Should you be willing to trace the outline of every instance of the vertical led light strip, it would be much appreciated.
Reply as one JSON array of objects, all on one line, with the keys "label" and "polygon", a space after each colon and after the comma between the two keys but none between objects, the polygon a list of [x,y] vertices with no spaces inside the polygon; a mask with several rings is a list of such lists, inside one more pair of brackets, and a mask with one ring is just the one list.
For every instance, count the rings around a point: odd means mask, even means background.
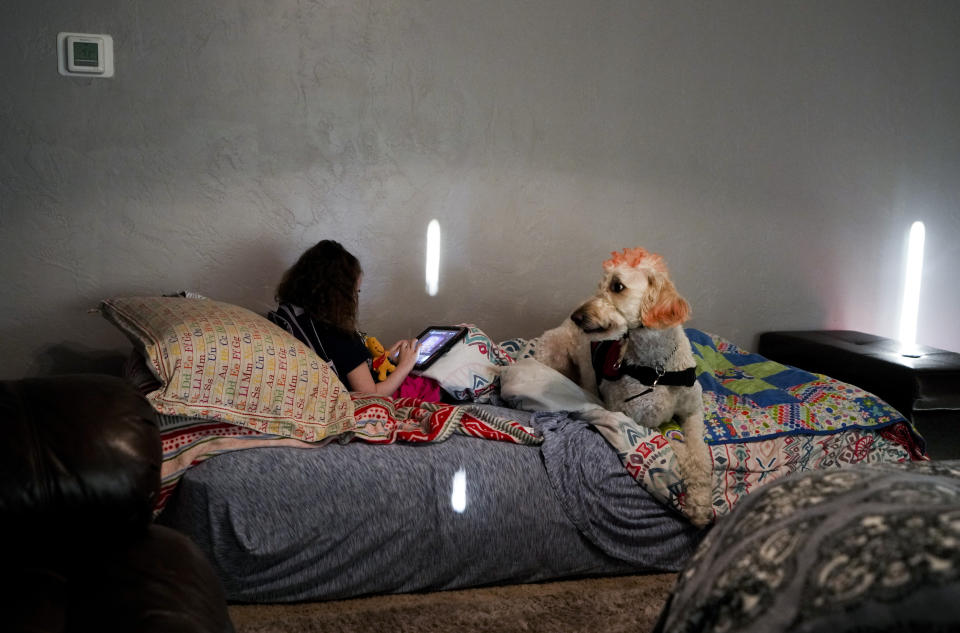
[{"label": "vertical led light strip", "polygon": [[465,469],[460,468],[454,475],[452,482],[451,503],[452,509],[458,513],[464,513],[467,504],[466,477]]},{"label": "vertical led light strip", "polygon": [[901,344],[901,353],[905,356],[918,356],[916,349],[916,341],[919,301],[923,261],[923,256],[925,236],[925,228],[923,222],[917,221],[912,224],[909,233],[905,282],[901,314],[899,339]]},{"label": "vertical led light strip", "polygon": [[441,236],[439,223],[435,218],[429,222],[427,230],[426,263],[426,269],[425,273],[426,283],[426,291],[429,296],[434,296],[438,293]]}]

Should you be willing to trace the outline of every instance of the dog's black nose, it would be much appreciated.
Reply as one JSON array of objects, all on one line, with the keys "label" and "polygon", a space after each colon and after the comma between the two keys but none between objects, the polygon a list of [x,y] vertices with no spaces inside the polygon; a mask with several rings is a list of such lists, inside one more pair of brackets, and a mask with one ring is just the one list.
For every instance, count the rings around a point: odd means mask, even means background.
[{"label": "dog's black nose", "polygon": [[583,324],[586,318],[585,312],[578,310],[571,314],[570,319],[577,325],[582,327]]}]

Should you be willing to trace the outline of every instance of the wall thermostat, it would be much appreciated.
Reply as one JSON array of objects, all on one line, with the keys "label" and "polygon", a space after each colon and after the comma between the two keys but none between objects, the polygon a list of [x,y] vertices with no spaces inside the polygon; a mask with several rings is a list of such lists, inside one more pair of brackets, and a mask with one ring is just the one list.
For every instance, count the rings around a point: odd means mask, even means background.
[{"label": "wall thermostat", "polygon": [[99,34],[73,33],[60,32],[58,36],[58,64],[60,74],[66,76],[108,77],[114,76],[113,53],[113,41],[111,36]]}]

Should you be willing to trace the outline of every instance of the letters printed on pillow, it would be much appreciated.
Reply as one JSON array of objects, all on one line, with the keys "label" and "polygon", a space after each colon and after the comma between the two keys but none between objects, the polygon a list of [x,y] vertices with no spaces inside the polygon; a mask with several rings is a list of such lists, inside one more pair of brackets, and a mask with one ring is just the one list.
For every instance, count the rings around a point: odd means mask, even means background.
[{"label": "letters printed on pillow", "polygon": [[212,300],[175,297],[131,297],[104,300],[100,307],[104,317],[124,332],[143,353],[148,365],[161,383],[160,388],[148,394],[147,398],[159,413],[227,422],[259,431],[313,442],[352,430],[354,422],[352,401],[348,391],[326,364],[312,351],[291,335],[259,315],[238,306]]}]

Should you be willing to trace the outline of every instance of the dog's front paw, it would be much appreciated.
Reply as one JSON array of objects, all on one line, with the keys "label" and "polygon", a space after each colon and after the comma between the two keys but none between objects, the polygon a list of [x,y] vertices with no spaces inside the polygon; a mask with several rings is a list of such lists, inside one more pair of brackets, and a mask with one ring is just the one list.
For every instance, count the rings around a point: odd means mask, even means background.
[{"label": "dog's front paw", "polygon": [[687,515],[692,524],[699,528],[704,528],[711,524],[714,520],[714,513],[711,507],[705,507],[698,505],[694,505],[689,511]]}]

